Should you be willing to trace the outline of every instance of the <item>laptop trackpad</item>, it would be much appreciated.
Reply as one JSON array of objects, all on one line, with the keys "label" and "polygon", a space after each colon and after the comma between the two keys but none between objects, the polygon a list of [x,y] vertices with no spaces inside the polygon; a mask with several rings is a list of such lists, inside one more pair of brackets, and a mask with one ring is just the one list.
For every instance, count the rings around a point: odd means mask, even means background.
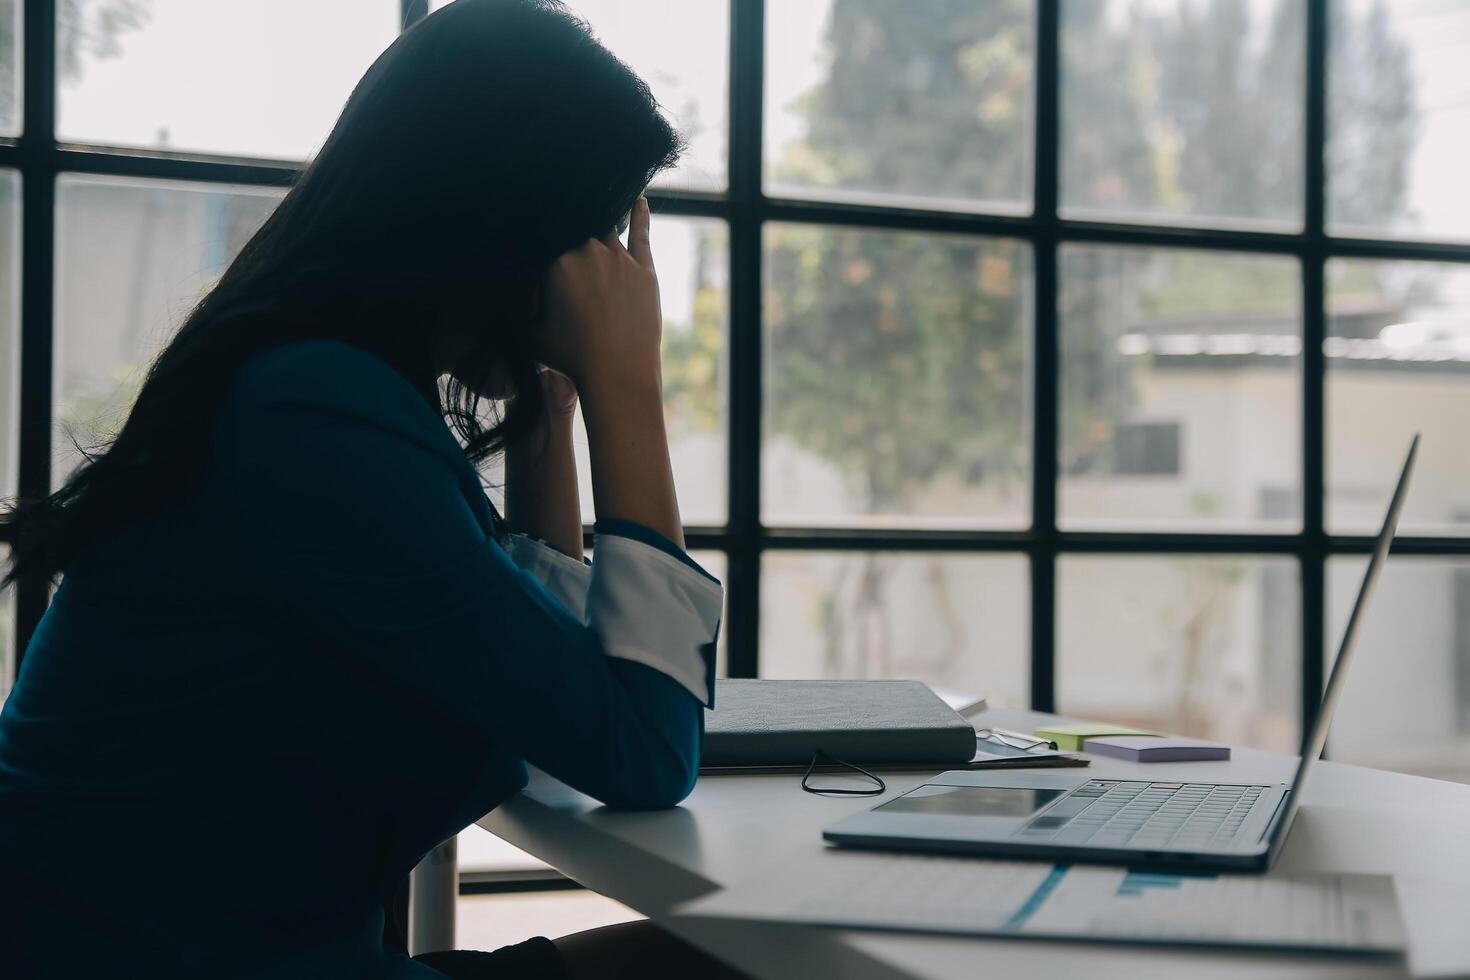
[{"label": "laptop trackpad", "polygon": [[900,812],[935,816],[1027,818],[1064,794],[1065,790],[1057,789],[980,786],[959,786],[927,784],[876,808],[876,812]]}]

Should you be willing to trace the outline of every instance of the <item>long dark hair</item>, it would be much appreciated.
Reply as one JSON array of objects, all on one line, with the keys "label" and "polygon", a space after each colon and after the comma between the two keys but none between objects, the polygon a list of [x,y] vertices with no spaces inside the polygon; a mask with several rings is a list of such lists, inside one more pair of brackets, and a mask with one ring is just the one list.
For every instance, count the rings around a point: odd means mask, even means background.
[{"label": "long dark hair", "polygon": [[[17,528],[12,566],[6,579],[60,573],[92,542],[122,524],[181,500],[200,465],[219,407],[241,365],[259,351],[299,339],[336,339],[371,352],[395,367],[445,414],[473,462],[480,463],[534,424],[541,405],[534,376],[539,286],[553,259],[586,239],[612,231],[654,174],[675,160],[681,144],[641,80],[595,41],[588,28],[555,0],[457,0],[405,31],[367,70],[317,157],[152,364],[126,423],[106,450],[94,454],[48,499],[14,501],[1,519]],[[455,309],[483,310],[483,319],[447,383],[440,384],[438,358]],[[490,376],[507,398],[503,410],[484,413],[478,392]]]}]

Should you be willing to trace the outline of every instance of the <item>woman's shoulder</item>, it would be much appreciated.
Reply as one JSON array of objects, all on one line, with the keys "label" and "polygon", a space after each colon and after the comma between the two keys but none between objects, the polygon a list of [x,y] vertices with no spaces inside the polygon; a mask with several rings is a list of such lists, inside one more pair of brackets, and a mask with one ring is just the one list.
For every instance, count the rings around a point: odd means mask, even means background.
[{"label": "woman's shoulder", "polygon": [[416,388],[394,367],[371,353],[339,340],[308,340],[279,345],[255,355],[244,364],[235,380],[228,402],[234,411],[266,407],[279,410],[325,411],[380,423],[391,418],[398,427],[429,427],[449,436],[442,420]]},{"label": "woman's shoulder", "polygon": [[364,393],[376,400],[386,394],[422,399],[404,376],[382,359],[348,343],[334,340],[305,340],[275,346],[254,355],[240,369],[235,388],[238,393],[254,399],[282,401],[332,399]]},{"label": "woman's shoulder", "polygon": [[409,381],[389,363],[366,351],[339,341],[313,340],[288,343],[257,354],[242,366],[227,397],[222,419],[228,439],[279,445],[284,434],[295,433],[291,441],[300,442],[304,432],[323,432],[322,423],[328,424],[335,437],[367,440],[387,438],[411,441],[457,467],[466,465],[462,450],[441,416]]}]

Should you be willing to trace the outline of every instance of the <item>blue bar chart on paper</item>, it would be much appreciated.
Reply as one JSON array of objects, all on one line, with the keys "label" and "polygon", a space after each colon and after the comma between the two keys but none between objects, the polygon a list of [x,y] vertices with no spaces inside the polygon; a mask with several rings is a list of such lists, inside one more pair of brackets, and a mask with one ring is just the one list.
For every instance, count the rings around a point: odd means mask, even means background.
[{"label": "blue bar chart on paper", "polygon": [[1188,875],[1176,873],[1128,870],[1116,890],[1116,896],[1122,898],[1140,897],[1150,890],[1159,889],[1174,892],[1180,891],[1185,881],[1193,879],[1206,880],[1216,880],[1219,874],[1211,873],[1201,873],[1197,875]]}]

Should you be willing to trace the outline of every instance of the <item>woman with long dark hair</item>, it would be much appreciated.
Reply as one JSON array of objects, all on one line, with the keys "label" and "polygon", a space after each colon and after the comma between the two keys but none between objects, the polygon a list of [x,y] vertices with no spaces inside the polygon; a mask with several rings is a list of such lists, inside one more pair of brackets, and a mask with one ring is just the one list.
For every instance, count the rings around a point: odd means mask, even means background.
[{"label": "woman with long dark hair", "polygon": [[[689,794],[698,770],[703,706],[710,701],[722,587],[685,554],[660,401],[658,294],[643,187],[680,149],[645,85],[553,0],[458,0],[406,31],[366,73],[316,159],[151,366],[118,436],[47,499],[15,502],[3,517],[17,532],[10,578],[61,581],[0,717],[0,972],[8,976],[309,977],[563,976],[719,969],[651,928],[413,961],[384,939],[384,900],[424,853],[520,789],[529,762],[613,807],[666,808]],[[596,564],[584,561],[570,417],[579,399],[586,419],[597,517]],[[475,467],[505,452],[508,513],[494,512]]]}]

